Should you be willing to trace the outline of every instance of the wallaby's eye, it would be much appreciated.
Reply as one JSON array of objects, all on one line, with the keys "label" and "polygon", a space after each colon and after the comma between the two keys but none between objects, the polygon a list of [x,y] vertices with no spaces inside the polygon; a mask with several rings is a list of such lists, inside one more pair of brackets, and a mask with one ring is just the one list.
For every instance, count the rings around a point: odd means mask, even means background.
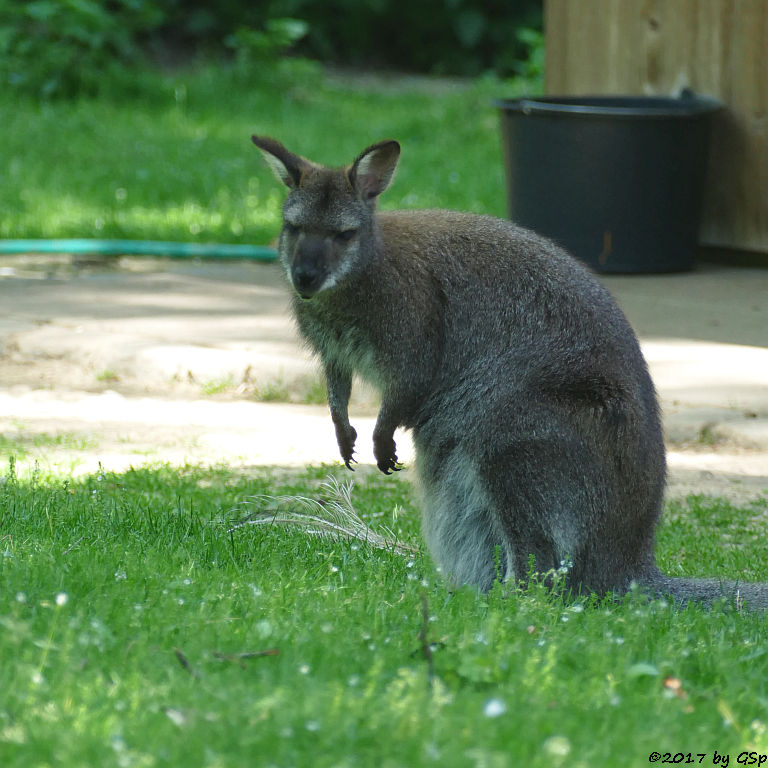
[{"label": "wallaby's eye", "polygon": [[354,229],[348,229],[335,233],[335,240],[339,243],[346,243],[352,240],[358,231]]},{"label": "wallaby's eye", "polygon": [[284,224],[284,230],[287,234],[294,235],[298,233],[299,227],[289,222],[285,221]]}]

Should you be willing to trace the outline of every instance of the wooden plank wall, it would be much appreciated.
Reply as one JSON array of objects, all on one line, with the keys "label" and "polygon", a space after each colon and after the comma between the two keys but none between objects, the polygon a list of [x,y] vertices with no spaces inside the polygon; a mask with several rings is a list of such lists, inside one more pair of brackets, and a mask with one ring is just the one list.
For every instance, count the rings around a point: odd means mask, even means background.
[{"label": "wooden plank wall", "polygon": [[728,109],[715,120],[701,235],[702,244],[768,253],[768,0],[545,0],[546,68],[546,87],[548,94],[614,94],[677,95],[683,87],[721,99]]}]

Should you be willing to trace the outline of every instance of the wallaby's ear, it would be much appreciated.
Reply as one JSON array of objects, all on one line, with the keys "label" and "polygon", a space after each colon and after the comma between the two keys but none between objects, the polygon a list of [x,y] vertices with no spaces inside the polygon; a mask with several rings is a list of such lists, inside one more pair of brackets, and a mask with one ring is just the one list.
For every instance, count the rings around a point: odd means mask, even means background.
[{"label": "wallaby's ear", "polygon": [[289,187],[294,188],[299,186],[304,173],[312,166],[310,162],[286,149],[281,143],[272,138],[253,135],[251,140],[261,152],[267,163],[277,178]]},{"label": "wallaby's ear", "polygon": [[364,150],[351,166],[348,172],[349,178],[353,187],[364,200],[372,200],[386,190],[392,182],[400,155],[400,146],[398,142],[393,140],[387,140],[376,143]]}]

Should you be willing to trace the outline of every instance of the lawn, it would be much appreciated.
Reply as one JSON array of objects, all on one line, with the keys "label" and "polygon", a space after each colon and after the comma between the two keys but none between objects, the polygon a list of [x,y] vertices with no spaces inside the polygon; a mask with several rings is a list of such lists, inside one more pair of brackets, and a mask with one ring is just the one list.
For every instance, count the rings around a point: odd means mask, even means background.
[{"label": "lawn", "polygon": [[316,72],[295,80],[246,82],[220,69],[203,68],[138,81],[134,96],[41,103],[0,93],[0,238],[92,237],[267,244],[278,235],[282,192],[250,142],[251,133],[274,135],[298,153],[329,165],[349,164],[366,145],[390,136],[403,143],[403,157],[397,185],[385,196],[384,207],[447,207],[504,215],[505,205],[498,118],[491,100],[525,86],[490,80],[446,84],[441,81],[363,80],[347,75],[324,77]]},{"label": "lawn", "polygon": [[[355,540],[320,540],[295,527],[238,525],[250,511],[274,506],[253,497],[283,493],[318,497],[328,472],[346,478],[341,469],[317,468],[294,474],[195,467],[157,467],[77,479],[34,472],[18,478],[11,463],[0,481],[0,582],[0,752],[3,768],[42,766],[585,766],[646,765],[651,753],[713,757],[767,751],[768,661],[763,616],[645,602],[634,596],[615,604],[584,599],[564,602],[535,587],[520,595],[501,585],[483,597],[467,589],[451,592],[424,554],[403,555]],[[766,536],[765,502],[738,510],[714,500],[693,499],[675,508],[660,534],[659,555],[668,571],[755,577],[768,569],[758,543]],[[420,548],[415,497],[407,478],[359,477],[352,499],[362,518],[375,530],[387,527],[402,542]],[[724,548],[720,532],[727,525],[730,536]]]}]

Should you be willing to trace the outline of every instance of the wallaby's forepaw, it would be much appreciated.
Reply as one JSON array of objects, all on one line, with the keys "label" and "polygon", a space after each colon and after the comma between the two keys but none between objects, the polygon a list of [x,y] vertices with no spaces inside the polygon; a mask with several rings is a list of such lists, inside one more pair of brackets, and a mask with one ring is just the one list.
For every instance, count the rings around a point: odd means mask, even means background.
[{"label": "wallaby's forepaw", "polygon": [[385,474],[388,475],[392,473],[392,471],[399,471],[403,468],[402,464],[398,461],[396,456],[394,456],[385,460],[378,460],[377,463],[378,468]]},{"label": "wallaby's forepaw", "polygon": [[354,446],[357,435],[356,430],[348,423],[344,424],[338,423],[335,426],[338,446],[343,460],[347,468],[353,471],[352,463],[357,463],[353,456],[354,450]]},{"label": "wallaby's forepaw", "polygon": [[377,465],[380,471],[388,475],[393,471],[400,471],[403,467],[398,461],[396,454],[396,448],[394,440],[391,436],[386,438],[374,434],[374,455],[377,461]]}]

